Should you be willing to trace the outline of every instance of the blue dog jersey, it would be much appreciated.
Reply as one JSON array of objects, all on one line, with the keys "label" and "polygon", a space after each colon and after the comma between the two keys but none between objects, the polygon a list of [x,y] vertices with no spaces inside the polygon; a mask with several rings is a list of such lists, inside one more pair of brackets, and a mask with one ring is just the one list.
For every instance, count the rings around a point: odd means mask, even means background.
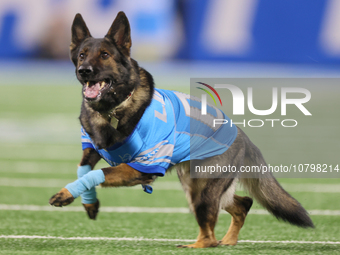
[{"label": "blue dog jersey", "polygon": [[[203,159],[221,154],[227,150],[234,141],[237,135],[237,129],[235,125],[230,126],[230,119],[220,110],[209,105],[208,106],[206,115],[201,115],[201,104],[199,99],[183,93],[159,89],[155,89],[154,95],[150,105],[146,109],[141,119],[130,136],[122,142],[105,149],[98,149],[82,127],[82,148],[94,148],[112,167],[121,163],[126,163],[135,169],[141,172],[163,176],[168,168],[178,163],[189,160],[196,159]],[[224,119],[228,120],[228,124],[213,126],[213,119]]]}]

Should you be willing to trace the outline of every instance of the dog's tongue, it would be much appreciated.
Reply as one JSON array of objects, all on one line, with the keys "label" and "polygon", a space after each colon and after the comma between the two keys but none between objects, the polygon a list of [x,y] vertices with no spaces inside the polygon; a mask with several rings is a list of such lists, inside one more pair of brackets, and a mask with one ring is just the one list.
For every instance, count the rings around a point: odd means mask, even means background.
[{"label": "dog's tongue", "polygon": [[96,98],[98,96],[100,89],[100,84],[98,81],[97,83],[89,87],[90,86],[87,86],[84,93],[85,97],[90,98]]}]

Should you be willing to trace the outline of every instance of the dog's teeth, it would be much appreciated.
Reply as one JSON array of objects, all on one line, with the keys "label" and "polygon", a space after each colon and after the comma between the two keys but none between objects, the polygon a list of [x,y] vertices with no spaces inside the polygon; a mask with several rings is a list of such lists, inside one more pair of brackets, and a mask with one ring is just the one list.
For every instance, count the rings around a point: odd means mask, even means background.
[{"label": "dog's teeth", "polygon": [[89,85],[89,80],[86,84],[87,88]]},{"label": "dog's teeth", "polygon": [[105,84],[105,81],[102,81],[101,86],[101,88],[103,88]]}]

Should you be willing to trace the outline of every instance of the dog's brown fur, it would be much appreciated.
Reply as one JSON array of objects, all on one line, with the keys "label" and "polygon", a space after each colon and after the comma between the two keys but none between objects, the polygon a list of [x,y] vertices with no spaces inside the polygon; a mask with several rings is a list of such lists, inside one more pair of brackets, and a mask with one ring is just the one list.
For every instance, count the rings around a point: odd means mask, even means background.
[{"label": "dog's brown fur", "polygon": [[[72,28],[71,58],[76,68],[77,79],[83,84],[83,92],[89,86],[99,81],[106,81],[99,97],[93,100],[84,96],[80,117],[80,122],[98,148],[107,148],[123,140],[131,134],[143,114],[146,107],[150,104],[154,89],[152,76],[130,57],[131,40],[129,23],[124,13],[120,12],[113,23],[107,35],[102,39],[93,39],[80,13],[76,15]],[[200,229],[197,241],[193,244],[179,246],[197,248],[214,247],[218,245],[233,245],[237,243],[239,233],[244,223],[253,201],[250,197],[241,197],[234,194],[237,178],[257,201],[276,217],[301,227],[314,227],[304,208],[282,188],[269,172],[264,176],[256,174],[250,179],[240,173],[215,179],[205,178],[190,178],[190,163],[186,161],[173,166],[169,171],[175,169],[185,192],[191,209],[195,216]],[[229,149],[221,155],[204,160],[190,162],[197,165],[231,165],[236,167],[258,165],[266,165],[261,153],[258,149],[239,128],[236,139]],[[152,175],[139,172],[125,163],[114,167],[104,168],[105,182],[101,185],[106,187],[129,186],[152,183],[154,179]],[[227,234],[219,241],[215,238],[214,229],[221,208],[231,214],[232,220]],[[50,199],[50,204],[56,206],[63,206],[71,203],[75,198],[64,188]],[[85,149],[79,165],[90,165],[92,170],[101,157],[94,149]],[[99,209],[99,201],[94,204],[85,204],[84,207],[91,219],[95,219]],[[113,118],[119,119],[119,123],[116,129],[110,124]]]}]

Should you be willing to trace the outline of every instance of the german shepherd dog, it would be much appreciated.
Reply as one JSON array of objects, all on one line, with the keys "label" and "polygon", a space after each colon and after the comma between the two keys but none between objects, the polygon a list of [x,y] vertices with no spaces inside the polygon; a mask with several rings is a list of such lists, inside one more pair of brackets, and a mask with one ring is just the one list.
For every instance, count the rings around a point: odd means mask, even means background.
[{"label": "german shepherd dog", "polygon": [[[150,104],[154,93],[154,85],[152,76],[130,57],[131,40],[130,35],[130,27],[127,17],[123,12],[119,12],[106,36],[100,40],[92,37],[81,15],[76,14],[72,27],[72,41],[70,47],[70,57],[76,68],[76,75],[82,86],[83,100],[79,119],[83,128],[89,135],[96,148],[104,149],[123,142],[132,133]],[[190,178],[190,161],[185,161],[170,167],[167,171],[176,170],[192,211],[195,216],[199,226],[197,241],[193,244],[178,246],[183,247],[199,248],[212,247],[220,245],[237,245],[239,232],[252,205],[253,201],[249,196],[242,197],[235,194],[235,186],[238,180],[253,198],[277,218],[300,227],[314,227],[312,222],[307,213],[300,203],[286,192],[269,172],[263,177],[261,173],[253,178],[243,178],[241,173],[229,178]],[[238,127],[237,136],[230,148],[220,155],[211,157],[202,161],[202,165],[231,165],[239,167],[244,166],[258,166],[266,164],[260,151]],[[105,187],[133,186],[138,184],[147,185],[154,181],[155,175],[138,171],[125,162],[114,166],[101,169],[106,180],[100,184]],[[232,217],[229,229],[224,237],[219,241],[215,238],[214,229],[220,209],[227,211]],[[67,188],[63,188],[48,201],[51,205],[59,207],[72,203],[75,199]],[[79,166],[89,165],[92,169],[101,158],[100,154],[93,148],[85,148]],[[90,219],[95,219],[99,210],[99,201],[92,204],[83,204]],[[114,119],[117,125],[111,124]]]}]

